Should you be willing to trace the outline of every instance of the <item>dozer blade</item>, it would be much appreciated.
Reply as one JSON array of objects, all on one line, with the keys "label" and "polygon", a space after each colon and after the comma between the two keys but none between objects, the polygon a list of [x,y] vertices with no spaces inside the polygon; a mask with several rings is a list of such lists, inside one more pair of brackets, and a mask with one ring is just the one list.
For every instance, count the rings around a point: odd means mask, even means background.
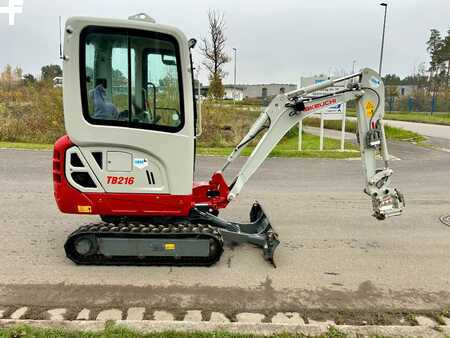
[{"label": "dozer blade", "polygon": [[276,266],[274,259],[274,254],[277,247],[280,243],[278,239],[278,234],[274,230],[272,226],[270,221],[259,203],[255,202],[252,207],[250,214],[250,220],[257,228],[258,233],[265,238],[265,242],[263,246],[264,259],[268,260],[275,268]]},{"label": "dozer blade", "polygon": [[225,242],[238,243],[250,243],[262,248],[264,259],[276,267],[274,259],[274,254],[276,249],[279,244],[278,235],[274,230],[268,218],[259,203],[255,202],[252,207],[250,213],[250,223],[241,223],[229,222],[222,219],[211,214],[200,211],[195,209],[191,216],[192,221],[209,223],[208,224],[217,228],[222,235]]}]

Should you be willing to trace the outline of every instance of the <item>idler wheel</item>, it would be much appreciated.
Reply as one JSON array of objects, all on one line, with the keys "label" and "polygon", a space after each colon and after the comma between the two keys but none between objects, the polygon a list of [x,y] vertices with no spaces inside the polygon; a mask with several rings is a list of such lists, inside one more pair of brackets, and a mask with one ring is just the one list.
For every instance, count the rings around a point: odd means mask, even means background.
[{"label": "idler wheel", "polygon": [[97,245],[95,237],[82,237],[75,240],[74,247],[74,248],[77,253],[82,256],[89,256],[93,254],[97,251]]}]

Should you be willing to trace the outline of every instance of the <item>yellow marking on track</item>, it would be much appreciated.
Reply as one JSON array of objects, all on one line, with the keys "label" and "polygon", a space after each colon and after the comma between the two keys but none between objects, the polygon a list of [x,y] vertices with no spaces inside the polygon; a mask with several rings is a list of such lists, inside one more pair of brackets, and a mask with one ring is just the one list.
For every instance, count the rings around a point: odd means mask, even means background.
[{"label": "yellow marking on track", "polygon": [[165,246],[165,250],[175,250],[176,246],[175,243],[166,243]]}]

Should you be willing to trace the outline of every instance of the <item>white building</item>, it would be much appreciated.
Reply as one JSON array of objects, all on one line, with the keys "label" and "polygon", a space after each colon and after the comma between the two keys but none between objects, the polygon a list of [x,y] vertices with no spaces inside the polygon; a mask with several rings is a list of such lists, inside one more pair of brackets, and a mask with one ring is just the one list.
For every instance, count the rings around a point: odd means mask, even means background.
[{"label": "white building", "polygon": [[63,77],[57,77],[53,78],[53,86],[56,87],[63,87]]},{"label": "white building", "polygon": [[224,98],[225,100],[229,100],[242,101],[244,98],[244,90],[242,87],[231,85],[226,85],[224,86],[225,92]]},{"label": "white building", "polygon": [[396,93],[400,96],[414,96],[414,94],[416,91],[418,87],[417,85],[386,85],[386,89],[391,88],[392,88],[398,92]]},{"label": "white building", "polygon": [[[232,100],[241,101],[247,99],[262,99],[271,98],[277,95],[289,92],[297,89],[297,85],[293,84],[275,84],[240,84],[235,86],[230,84],[228,85],[224,85],[225,92],[224,99],[228,100]],[[208,92],[209,86],[201,87],[202,95],[206,97]]]},{"label": "white building", "polygon": [[244,90],[244,98],[269,98],[274,96],[292,91],[297,89],[297,85],[293,84],[280,84],[272,83],[270,84],[263,84],[245,85],[241,85]]}]

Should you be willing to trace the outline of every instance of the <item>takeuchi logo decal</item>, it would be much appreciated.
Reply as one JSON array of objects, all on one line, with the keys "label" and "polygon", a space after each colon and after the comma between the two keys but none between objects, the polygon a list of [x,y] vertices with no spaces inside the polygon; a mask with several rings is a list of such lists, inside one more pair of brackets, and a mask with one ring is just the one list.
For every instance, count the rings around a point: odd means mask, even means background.
[{"label": "takeuchi logo decal", "polygon": [[337,99],[336,98],[332,98],[312,105],[306,106],[304,110],[306,112],[314,110],[316,110],[329,106],[333,105],[337,103]]}]

